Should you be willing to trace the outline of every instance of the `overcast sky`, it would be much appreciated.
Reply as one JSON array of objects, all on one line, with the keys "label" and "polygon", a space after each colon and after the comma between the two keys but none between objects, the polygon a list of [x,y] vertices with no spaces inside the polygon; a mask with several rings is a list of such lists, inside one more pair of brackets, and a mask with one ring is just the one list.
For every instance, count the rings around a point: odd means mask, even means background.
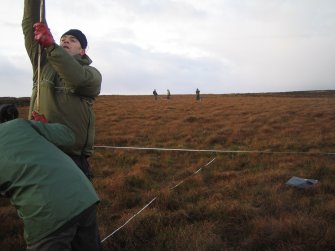
[{"label": "overcast sky", "polygon": [[[70,28],[80,29],[87,35],[89,45],[87,53],[93,61],[93,65],[101,71],[103,77],[102,94],[151,94],[154,88],[161,94],[165,94],[168,88],[172,94],[193,94],[198,87],[202,93],[226,93],[271,92],[314,90],[335,90],[335,0],[89,0],[73,1],[65,0],[46,0],[46,9],[47,21],[56,41]],[[16,97],[31,96],[32,76],[30,63],[25,51],[21,26],[23,10],[23,1],[14,0],[3,3],[0,12],[1,39],[0,44],[0,96],[12,96]]]}]

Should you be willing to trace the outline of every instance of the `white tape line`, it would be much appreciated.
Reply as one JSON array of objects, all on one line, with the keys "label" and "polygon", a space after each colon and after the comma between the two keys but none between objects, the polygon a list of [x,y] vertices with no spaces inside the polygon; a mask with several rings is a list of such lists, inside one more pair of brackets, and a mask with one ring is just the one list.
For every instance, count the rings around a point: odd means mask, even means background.
[{"label": "white tape line", "polygon": [[101,242],[102,243],[117,232],[125,226],[134,218],[139,214],[153,202],[158,198],[156,197],[154,198],[140,210],[130,218],[122,225],[111,233],[111,234],[104,238]]},{"label": "white tape line", "polygon": [[329,152],[304,152],[294,151],[290,152],[286,151],[277,151],[257,150],[216,150],[212,149],[212,150],[208,149],[204,150],[205,149],[188,149],[168,148],[163,148],[143,147],[124,147],[110,146],[96,145],[98,146],[94,146],[94,148],[103,148],[116,149],[137,150],[146,150],[167,151],[173,151],[194,152],[200,152],[231,153],[254,153],[275,154],[295,154],[316,155],[335,155],[335,153]]},{"label": "white tape line", "polygon": [[169,189],[172,190],[176,188],[183,183],[184,183],[184,179],[183,181],[181,181],[177,184],[171,188]]},{"label": "white tape line", "polygon": [[[101,243],[102,243],[110,237],[114,235],[114,234],[120,230],[125,226],[134,218],[138,215],[153,202],[159,197],[157,196],[154,198],[148,203],[140,210],[130,218],[122,225],[115,230],[101,241]],[[173,187],[169,189],[172,190],[176,188],[184,182],[189,176],[183,180]],[[212,163],[215,159],[214,157],[211,161],[210,161],[205,165],[203,166],[207,166]],[[200,168],[195,172],[191,175],[194,175],[198,173],[202,168]]]},{"label": "white tape line", "polygon": [[213,158],[212,160],[205,165],[205,167],[211,164],[216,158]]},{"label": "white tape line", "polygon": [[214,158],[207,163],[207,164],[202,167],[201,167],[189,176],[185,178],[185,179],[181,181],[176,185],[169,189],[172,190],[176,188],[186,181],[186,179],[194,175],[195,175],[201,171],[203,167],[205,167],[212,163],[216,158]]}]

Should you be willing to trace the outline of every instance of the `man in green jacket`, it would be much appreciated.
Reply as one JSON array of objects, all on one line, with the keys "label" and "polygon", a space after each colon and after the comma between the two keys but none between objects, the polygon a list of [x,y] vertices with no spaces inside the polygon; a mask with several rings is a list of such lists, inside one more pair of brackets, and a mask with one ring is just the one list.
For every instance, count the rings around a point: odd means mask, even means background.
[{"label": "man in green jacket", "polygon": [[33,120],[15,119],[19,114],[14,106],[2,106],[0,116],[0,195],[8,197],[17,210],[24,223],[24,235],[27,245],[27,250],[34,251],[99,251],[100,246],[96,220],[96,205],[99,199],[91,183],[70,158],[56,146],[69,146],[74,143],[74,135],[70,129],[61,124],[47,124]]},{"label": "man in green jacket", "polygon": [[[45,7],[44,0],[24,0],[24,13],[22,23],[22,27],[25,40],[25,46],[33,68],[33,89],[31,99],[29,114],[29,119],[48,121],[52,123],[60,123],[66,125],[74,132],[76,139],[75,145],[71,146],[62,147],[62,150],[72,158],[89,178],[89,165],[87,158],[92,154],[95,134],[95,116],[92,107],[95,99],[100,93],[102,78],[100,72],[95,68],[91,66],[92,60],[86,55],[87,41],[86,37],[80,30],[72,29],[64,33],[60,40],[60,46],[56,43],[47,25],[45,17]],[[40,21],[40,1],[43,1],[42,23]],[[40,55],[39,51],[39,45],[42,49]],[[40,69],[40,77],[38,77],[38,69]],[[40,58],[40,68],[37,66]]]}]

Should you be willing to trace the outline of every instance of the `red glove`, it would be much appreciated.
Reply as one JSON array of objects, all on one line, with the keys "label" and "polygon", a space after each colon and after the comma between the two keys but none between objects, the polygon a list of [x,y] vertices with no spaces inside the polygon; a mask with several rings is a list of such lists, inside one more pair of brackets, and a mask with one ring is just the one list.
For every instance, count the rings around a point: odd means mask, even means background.
[{"label": "red glove", "polygon": [[39,114],[38,112],[34,111],[32,113],[32,120],[37,121],[39,121],[43,123],[48,123],[48,121],[43,114]]},{"label": "red glove", "polygon": [[54,44],[55,42],[51,33],[47,25],[41,22],[37,22],[39,23],[35,23],[33,27],[34,29],[34,39],[42,46],[46,48]]}]

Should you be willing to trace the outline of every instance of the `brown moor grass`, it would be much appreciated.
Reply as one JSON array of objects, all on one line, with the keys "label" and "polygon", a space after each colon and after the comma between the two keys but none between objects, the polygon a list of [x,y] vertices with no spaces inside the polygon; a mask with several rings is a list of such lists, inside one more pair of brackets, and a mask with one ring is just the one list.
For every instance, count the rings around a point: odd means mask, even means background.
[{"label": "brown moor grass", "polygon": [[[105,250],[279,250],[335,250],[335,156],[327,153],[333,153],[335,144],[335,94],[293,94],[253,95],[204,95],[198,103],[192,95],[177,95],[168,100],[161,96],[156,102],[153,96],[99,96],[94,107],[96,114],[96,145],[119,146],[245,151],[258,150],[263,153],[235,152],[226,153],[112,149],[97,148],[91,160],[94,176],[94,185],[101,199],[98,214],[101,237],[105,237],[122,225],[152,199],[158,197],[155,201],[131,221],[103,243]],[[0,199],[0,250],[24,250],[24,242],[22,238],[22,223],[7,200]],[[309,189],[290,188],[284,183],[293,176],[317,179],[319,184]],[[26,117],[28,107],[21,107],[21,116]],[[203,166],[213,158],[217,158],[209,166]],[[175,189],[170,189],[181,181],[185,181]],[[201,172],[193,173],[202,167]]]}]

